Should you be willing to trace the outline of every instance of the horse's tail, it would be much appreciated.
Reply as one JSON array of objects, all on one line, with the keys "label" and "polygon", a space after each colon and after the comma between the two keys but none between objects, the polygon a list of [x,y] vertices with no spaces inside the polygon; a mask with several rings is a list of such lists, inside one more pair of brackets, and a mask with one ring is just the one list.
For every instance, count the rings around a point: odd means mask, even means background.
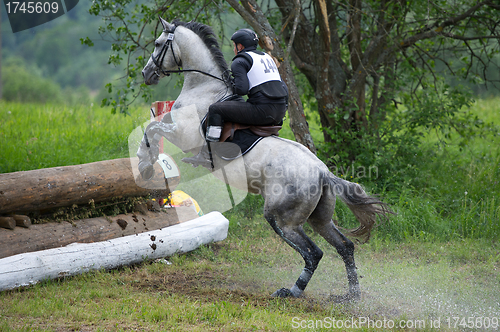
[{"label": "horse's tail", "polygon": [[354,229],[343,229],[345,235],[357,237],[363,242],[367,242],[370,237],[372,228],[376,225],[377,215],[387,220],[389,214],[395,214],[388,207],[386,203],[384,203],[379,199],[377,197],[368,195],[360,185],[337,177],[330,172],[326,177],[330,187],[341,199],[346,204],[356,217],[360,224],[360,226]]}]

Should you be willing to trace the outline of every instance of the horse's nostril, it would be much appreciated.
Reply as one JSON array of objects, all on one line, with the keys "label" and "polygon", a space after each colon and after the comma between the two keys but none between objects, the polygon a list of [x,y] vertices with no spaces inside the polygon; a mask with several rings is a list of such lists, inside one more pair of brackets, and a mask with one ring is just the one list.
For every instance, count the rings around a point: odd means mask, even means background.
[{"label": "horse's nostril", "polygon": [[141,73],[143,77],[144,78],[145,78],[145,74],[144,71],[145,70],[141,71]]}]

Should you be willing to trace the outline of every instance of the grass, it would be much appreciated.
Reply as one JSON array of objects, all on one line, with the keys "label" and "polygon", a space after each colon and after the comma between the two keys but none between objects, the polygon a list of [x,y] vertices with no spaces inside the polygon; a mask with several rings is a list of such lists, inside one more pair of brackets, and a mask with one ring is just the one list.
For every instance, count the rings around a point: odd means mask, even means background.
[{"label": "grass", "polygon": [[86,163],[96,161],[125,157],[129,156],[127,140],[132,130],[148,119],[149,114],[142,109],[132,110],[132,116],[112,115],[109,109],[102,109],[91,104],[73,107],[47,104],[43,105],[0,102],[0,157],[0,173]]},{"label": "grass", "polygon": [[[438,144],[431,135],[427,148],[428,157],[421,167],[421,178],[417,183],[419,194],[423,197],[428,198],[436,211],[443,221],[448,221],[448,227],[453,234],[459,237],[468,237],[472,238],[487,237],[494,239],[500,239],[500,206],[499,202],[500,184],[500,136],[496,132],[490,133],[486,132],[485,137],[474,137],[465,148],[453,143],[458,137],[453,138],[451,144],[444,145]],[[498,128],[500,123],[500,106],[498,97],[477,101],[471,111],[480,118]]]},{"label": "grass", "polygon": [[[469,240],[444,243],[424,243],[414,240],[396,244],[375,237],[368,245],[357,247],[357,260],[363,293],[362,300],[354,304],[333,304],[325,301],[329,294],[345,293],[347,281],[342,261],[334,250],[315,234],[311,236],[326,253],[303,298],[282,300],[269,298],[269,294],[279,287],[290,287],[303,266],[299,255],[278,238],[260,216],[249,219],[235,213],[229,213],[230,225],[228,240],[202,247],[188,254],[170,257],[171,266],[160,261],[148,262],[111,271],[98,271],[74,277],[44,282],[29,288],[0,293],[0,330],[5,331],[231,331],[294,331],[300,322],[306,325],[329,318],[345,320],[369,317],[373,320],[425,320],[429,331],[430,320],[452,316],[479,316],[498,317],[500,308],[497,295],[500,290],[500,246],[496,243]],[[366,327],[359,331],[374,330]]]},{"label": "grass", "polygon": [[[412,184],[395,192],[382,193],[399,214],[378,227],[368,244],[355,247],[363,298],[356,304],[333,304],[325,301],[329,295],[345,293],[347,284],[344,266],[337,252],[307,226],[307,231],[325,254],[302,299],[274,300],[268,296],[278,288],[292,286],[303,266],[300,256],[277,237],[262,217],[262,198],[250,195],[237,207],[224,213],[230,221],[229,236],[222,242],[202,247],[188,254],[170,257],[171,266],[160,261],[148,262],[111,271],[98,271],[74,277],[44,282],[34,286],[0,293],[0,331],[293,331],[302,326],[306,330],[332,330],[316,328],[328,318],[347,320],[363,317],[398,322],[417,320],[426,321],[424,331],[451,330],[445,320],[451,317],[500,317],[500,246],[499,147],[500,137],[475,138],[466,149],[461,150],[455,145],[438,145],[430,136],[418,177]],[[128,156],[127,138],[131,131],[148,119],[149,114],[143,109],[132,110],[132,118],[109,114],[110,110],[87,106],[76,108],[8,103],[1,103],[0,110],[0,173],[89,162]],[[499,98],[479,101],[472,110],[488,121],[500,123]],[[345,206],[338,204],[335,217],[346,227],[356,225],[353,216]],[[442,327],[430,329],[430,322],[439,319]],[[203,208],[210,197],[196,197]],[[211,186],[207,180],[201,179],[202,186]],[[185,192],[197,195],[187,185]],[[174,155],[181,167],[180,155]],[[181,169],[182,175],[193,170]],[[364,326],[360,331],[375,330]],[[192,179],[201,177],[193,172]]]}]

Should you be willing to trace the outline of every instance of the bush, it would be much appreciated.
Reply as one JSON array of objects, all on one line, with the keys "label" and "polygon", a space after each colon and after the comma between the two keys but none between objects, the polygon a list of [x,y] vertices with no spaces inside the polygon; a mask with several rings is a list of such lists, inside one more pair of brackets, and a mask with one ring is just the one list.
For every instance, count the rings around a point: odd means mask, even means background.
[{"label": "bush", "polygon": [[11,59],[6,60],[2,70],[3,99],[7,101],[28,102],[38,102],[45,103],[50,102],[57,103],[63,101],[63,95],[60,88],[57,84],[50,80],[43,78],[37,68],[28,67],[19,59]]}]

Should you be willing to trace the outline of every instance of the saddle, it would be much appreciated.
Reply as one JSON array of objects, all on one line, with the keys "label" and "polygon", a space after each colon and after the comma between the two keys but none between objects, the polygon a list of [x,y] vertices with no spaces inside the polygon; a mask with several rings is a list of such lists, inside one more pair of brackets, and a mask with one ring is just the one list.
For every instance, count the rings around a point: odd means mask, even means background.
[{"label": "saddle", "polygon": [[[259,141],[265,137],[274,136],[272,135],[278,136],[278,131],[283,127],[279,125],[271,126],[265,126],[247,125],[229,122],[224,122],[220,138],[218,144],[212,144],[212,152],[216,154],[223,159],[228,160],[233,160],[249,152]],[[206,117],[202,122],[202,128],[206,127]],[[219,144],[223,142],[229,143],[231,144]]]},{"label": "saddle", "polygon": [[262,137],[266,137],[274,135],[278,137],[278,133],[282,126],[266,126],[246,125],[235,123],[229,122],[225,122],[222,131],[221,136],[219,142],[225,142],[226,140],[233,141],[235,132],[238,130],[245,130],[247,129],[257,136]]}]

